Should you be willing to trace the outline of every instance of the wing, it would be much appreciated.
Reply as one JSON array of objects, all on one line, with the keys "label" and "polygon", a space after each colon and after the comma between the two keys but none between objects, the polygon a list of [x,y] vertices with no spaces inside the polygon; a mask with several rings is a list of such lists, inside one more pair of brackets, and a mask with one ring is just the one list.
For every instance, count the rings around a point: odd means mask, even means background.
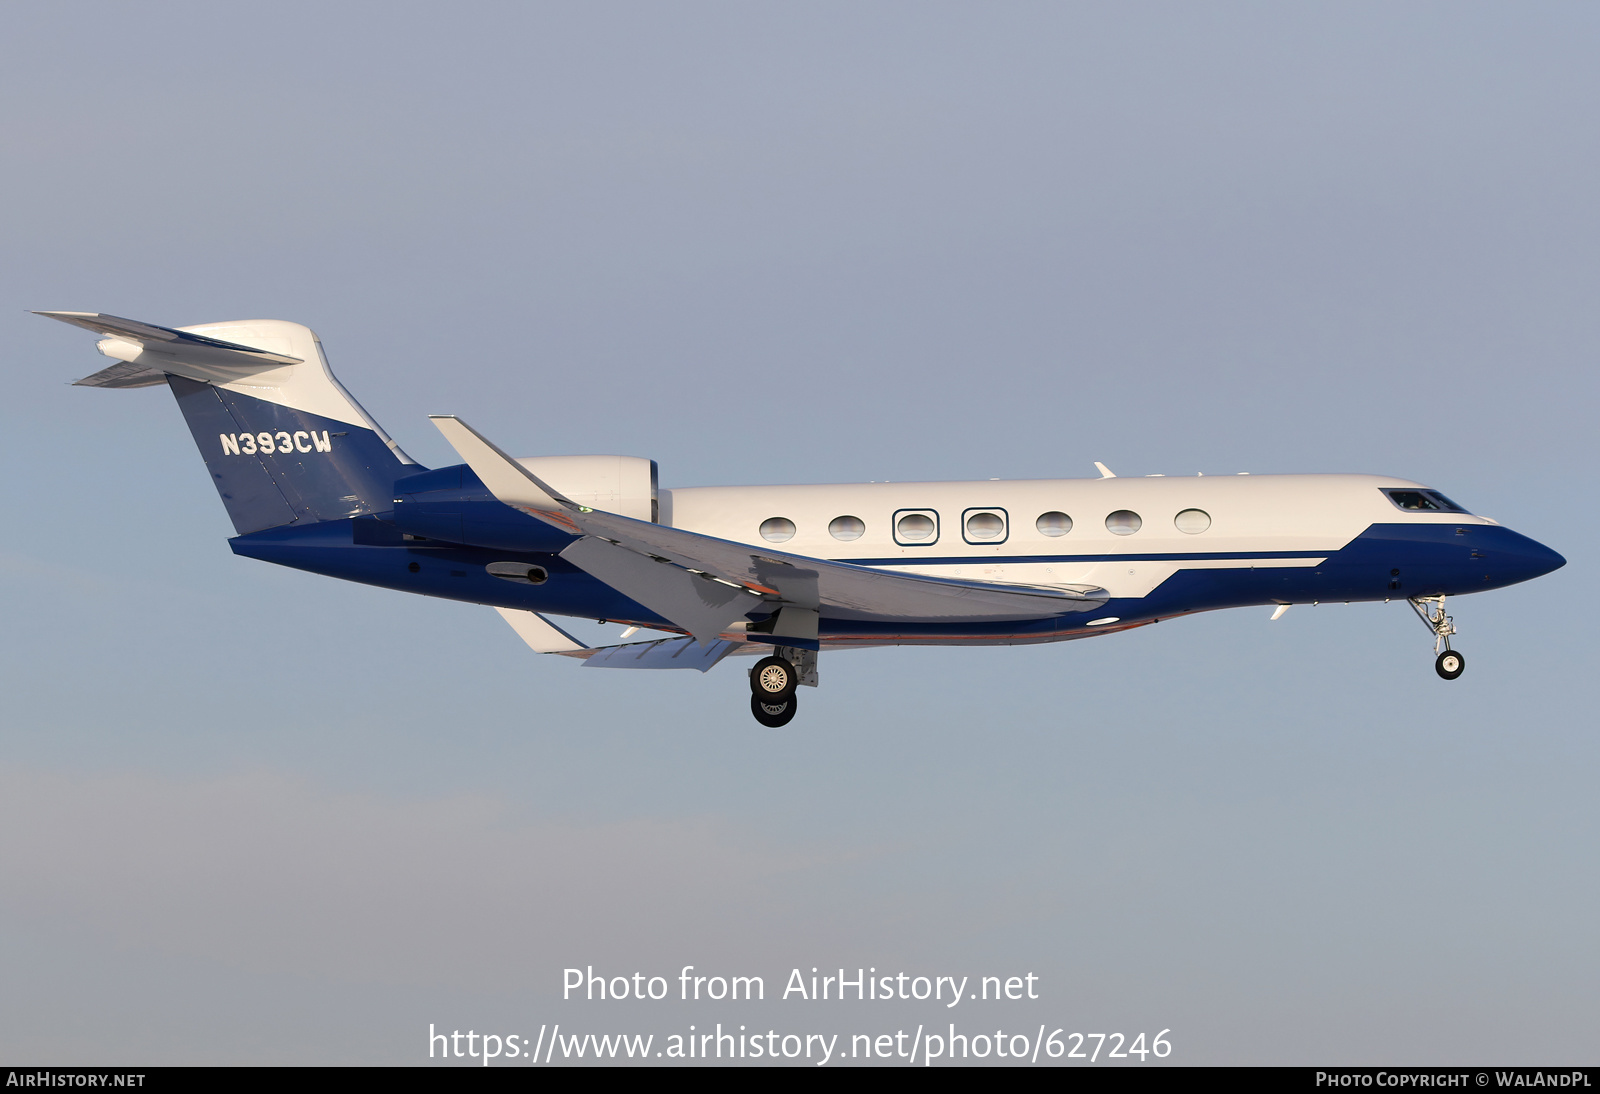
[{"label": "wing", "polygon": [[578,506],[558,493],[454,416],[432,416],[432,420],[495,497],[504,503],[583,538],[566,549],[561,556],[706,642],[752,609],[788,606],[838,619],[938,623],[1034,620],[1097,609],[1108,599],[1102,589],[1026,586],[918,576],[774,551]]}]

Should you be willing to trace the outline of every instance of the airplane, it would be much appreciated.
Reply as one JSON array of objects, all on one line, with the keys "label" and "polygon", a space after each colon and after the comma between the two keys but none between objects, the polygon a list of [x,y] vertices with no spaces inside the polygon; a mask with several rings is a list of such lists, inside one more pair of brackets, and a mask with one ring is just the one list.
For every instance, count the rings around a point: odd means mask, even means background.
[{"label": "airplane", "polygon": [[[1437,676],[1453,681],[1465,670],[1446,598],[1527,581],[1565,565],[1561,555],[1419,482],[1359,473],[1118,477],[1099,462],[1095,479],[660,488],[654,460],[619,455],[513,458],[455,415],[430,416],[463,463],[429,470],[412,460],[333,376],[317,335],[301,324],[274,320],[232,321],[168,328],[95,312],[41,311],[42,315],[100,334],[97,349],[117,362],[75,383],[99,388],[169,387],[237,531],[229,546],[239,555],[351,581],[494,607],[534,652],[581,659],[588,668],[709,670],[729,656],[757,656],[749,671],[751,713],[763,726],[782,727],[796,715],[798,686],[817,686],[820,652],[890,645],[1020,645],[1108,635],[1205,610],[1271,606],[1274,621],[1296,603],[1406,600],[1433,635]],[[569,635],[552,617],[591,619],[669,635],[595,647]]]}]

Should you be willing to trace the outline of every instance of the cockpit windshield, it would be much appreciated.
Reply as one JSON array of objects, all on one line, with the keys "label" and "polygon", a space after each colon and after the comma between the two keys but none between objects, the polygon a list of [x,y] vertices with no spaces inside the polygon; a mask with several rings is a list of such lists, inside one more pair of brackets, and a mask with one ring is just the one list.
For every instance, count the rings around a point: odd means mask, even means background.
[{"label": "cockpit windshield", "polygon": [[1417,512],[1442,512],[1467,513],[1468,511],[1438,491],[1427,490],[1386,489],[1382,491],[1396,507],[1402,510]]}]

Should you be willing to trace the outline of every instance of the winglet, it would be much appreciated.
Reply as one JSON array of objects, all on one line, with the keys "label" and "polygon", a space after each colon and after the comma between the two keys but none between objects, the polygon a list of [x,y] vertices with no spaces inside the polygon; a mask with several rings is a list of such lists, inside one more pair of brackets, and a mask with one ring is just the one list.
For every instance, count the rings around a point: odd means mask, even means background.
[{"label": "winglet", "polygon": [[532,611],[495,607],[497,611],[534,652],[545,654],[554,653],[578,653],[589,650],[588,646],[552,623],[545,617]]},{"label": "winglet", "polygon": [[1100,461],[1095,461],[1094,466],[1098,469],[1101,474],[1102,479],[1108,479],[1118,477],[1111,471]]},{"label": "winglet", "polygon": [[476,475],[499,501],[530,513],[575,533],[582,534],[565,511],[578,511],[582,508],[556,491],[455,415],[429,415],[430,419]]}]

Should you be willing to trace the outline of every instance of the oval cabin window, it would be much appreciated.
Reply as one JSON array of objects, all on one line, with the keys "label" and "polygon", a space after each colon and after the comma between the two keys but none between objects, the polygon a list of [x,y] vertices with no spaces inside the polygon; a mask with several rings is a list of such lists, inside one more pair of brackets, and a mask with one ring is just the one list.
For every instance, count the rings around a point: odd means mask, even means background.
[{"label": "oval cabin window", "polygon": [[852,541],[860,538],[865,533],[865,523],[858,517],[846,515],[837,517],[829,523],[829,532],[835,539],[843,541]]},{"label": "oval cabin window", "polygon": [[1188,534],[1198,534],[1207,530],[1211,524],[1211,518],[1207,512],[1197,509],[1186,509],[1176,515],[1174,523],[1179,531]]},{"label": "oval cabin window", "polygon": [[900,539],[912,542],[921,542],[929,539],[935,533],[935,522],[928,516],[919,512],[902,516],[896,524],[896,532]]},{"label": "oval cabin window", "polygon": [[1036,522],[1036,528],[1041,534],[1051,537],[1058,537],[1066,534],[1071,531],[1073,524],[1072,519],[1067,514],[1060,512],[1048,512],[1039,516]]},{"label": "oval cabin window", "polygon": [[991,512],[978,512],[968,517],[965,524],[966,533],[968,540],[981,541],[993,540],[1003,535],[1005,530],[1005,521],[999,514]]},{"label": "oval cabin window", "polygon": [[796,531],[796,526],[789,518],[775,517],[763,521],[759,527],[759,531],[762,538],[770,542],[783,542],[792,538]]},{"label": "oval cabin window", "polygon": [[1127,510],[1119,510],[1108,515],[1105,522],[1106,529],[1116,535],[1130,535],[1139,531],[1142,526],[1142,519],[1138,514]]}]

